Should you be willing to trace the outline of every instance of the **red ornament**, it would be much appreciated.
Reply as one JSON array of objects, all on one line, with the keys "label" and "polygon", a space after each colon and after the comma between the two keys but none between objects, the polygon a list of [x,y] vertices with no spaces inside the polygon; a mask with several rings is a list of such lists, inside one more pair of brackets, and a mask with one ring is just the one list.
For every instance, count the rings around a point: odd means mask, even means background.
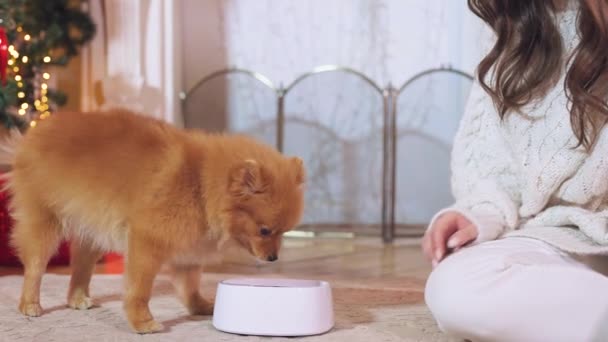
[{"label": "red ornament", "polygon": [[5,86],[7,81],[6,77],[7,73],[8,63],[8,38],[6,34],[5,28],[0,26],[0,80],[2,81],[2,85]]}]

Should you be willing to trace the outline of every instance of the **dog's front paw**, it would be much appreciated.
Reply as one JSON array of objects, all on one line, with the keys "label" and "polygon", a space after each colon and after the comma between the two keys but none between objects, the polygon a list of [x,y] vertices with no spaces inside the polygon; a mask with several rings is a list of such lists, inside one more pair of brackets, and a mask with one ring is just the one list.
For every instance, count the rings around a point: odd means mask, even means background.
[{"label": "dog's front paw", "polygon": [[77,295],[73,295],[68,298],[68,306],[73,309],[80,310],[86,310],[92,307],[93,306],[93,302],[91,298],[86,296],[83,294],[75,294]]},{"label": "dog's front paw", "polygon": [[158,332],[163,330],[164,328],[162,324],[154,320],[148,320],[150,321],[140,322],[135,322],[131,324],[134,331],[140,334],[146,334]]},{"label": "dog's front paw", "polygon": [[38,303],[26,303],[22,301],[21,301],[19,305],[19,311],[26,316],[35,317],[41,316],[42,312],[42,308],[40,304]]},{"label": "dog's front paw", "polygon": [[207,301],[200,296],[196,296],[191,299],[187,306],[188,310],[191,315],[199,315],[203,316],[212,315],[214,307],[213,303]]}]

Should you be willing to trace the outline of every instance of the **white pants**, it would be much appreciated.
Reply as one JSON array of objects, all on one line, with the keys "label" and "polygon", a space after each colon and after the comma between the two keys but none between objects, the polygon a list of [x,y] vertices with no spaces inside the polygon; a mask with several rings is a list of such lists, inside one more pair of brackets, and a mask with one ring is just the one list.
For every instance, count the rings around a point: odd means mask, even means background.
[{"label": "white pants", "polygon": [[512,237],[484,243],[464,249],[448,257],[437,266],[428,279],[425,294],[426,302],[442,330],[453,336],[476,341],[569,342],[608,341],[608,278],[581,261],[539,240]]}]

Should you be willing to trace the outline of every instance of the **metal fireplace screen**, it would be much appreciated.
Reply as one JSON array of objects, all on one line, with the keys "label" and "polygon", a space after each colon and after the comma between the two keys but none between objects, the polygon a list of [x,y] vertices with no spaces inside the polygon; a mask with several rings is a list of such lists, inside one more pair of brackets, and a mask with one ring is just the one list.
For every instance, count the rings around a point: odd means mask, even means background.
[{"label": "metal fireplace screen", "polygon": [[472,81],[471,75],[449,68],[430,69],[417,74],[399,87],[382,87],[361,72],[348,68],[336,66],[322,66],[300,76],[286,86],[277,86],[265,76],[246,69],[224,69],[206,76],[187,92],[182,93],[184,122],[187,128],[246,133],[275,146],[284,153],[302,157],[308,172],[305,215],[299,231],[357,234],[382,234],[384,241],[389,242],[396,236],[419,235],[434,212],[451,202],[449,179],[449,158],[452,141],[458,125]]}]

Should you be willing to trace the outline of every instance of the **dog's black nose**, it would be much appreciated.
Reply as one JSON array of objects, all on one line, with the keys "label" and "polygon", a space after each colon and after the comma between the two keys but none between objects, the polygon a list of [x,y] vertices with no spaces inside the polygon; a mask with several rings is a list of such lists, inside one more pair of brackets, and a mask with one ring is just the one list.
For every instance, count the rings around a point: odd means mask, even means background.
[{"label": "dog's black nose", "polygon": [[275,254],[276,255],[269,255],[267,258],[268,261],[272,262],[277,260],[278,258],[279,257]]}]

